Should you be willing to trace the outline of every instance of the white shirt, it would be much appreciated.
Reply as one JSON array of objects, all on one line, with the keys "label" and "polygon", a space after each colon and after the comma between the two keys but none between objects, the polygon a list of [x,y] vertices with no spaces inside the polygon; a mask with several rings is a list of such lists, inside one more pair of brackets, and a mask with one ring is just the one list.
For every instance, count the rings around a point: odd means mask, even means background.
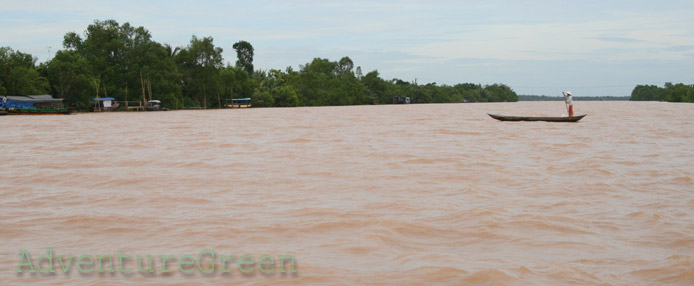
[{"label": "white shirt", "polygon": [[565,101],[567,104],[572,106],[573,104],[572,95],[567,94],[565,97]]}]

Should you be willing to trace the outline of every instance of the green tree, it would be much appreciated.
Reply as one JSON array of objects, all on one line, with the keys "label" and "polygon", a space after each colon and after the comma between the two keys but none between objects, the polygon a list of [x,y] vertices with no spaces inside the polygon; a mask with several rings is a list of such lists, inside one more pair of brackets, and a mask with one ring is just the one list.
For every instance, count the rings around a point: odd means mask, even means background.
[{"label": "green tree", "polygon": [[86,91],[90,81],[88,77],[88,73],[89,67],[87,61],[77,52],[73,50],[63,50],[56,52],[55,56],[48,64],[46,68],[50,83],[59,98],[64,98],[66,105],[83,109],[87,108],[89,101],[89,93]]},{"label": "green tree", "polygon": [[650,101],[657,100],[655,101],[663,100],[663,89],[655,85],[637,85],[632,91],[630,100],[635,101]]},{"label": "green tree", "polygon": [[327,59],[315,58],[312,62],[302,66],[298,74],[296,79],[290,81],[296,89],[300,97],[302,104],[313,106],[332,105],[340,105],[365,104],[369,103],[369,98],[366,94],[363,84],[357,79],[352,71],[353,67],[353,62],[347,57],[343,57],[341,62],[334,62]]},{"label": "green tree", "polygon": [[[63,45],[67,51],[75,52],[86,62],[88,67],[80,79],[88,79],[91,86],[83,86],[71,88],[72,92],[102,97],[108,96],[121,100],[142,100],[157,99],[162,100],[164,105],[175,108],[182,105],[180,76],[170,51],[159,43],[152,41],[150,32],[143,27],[135,27],[127,23],[120,25],[114,20],[107,20],[103,21],[95,20],[93,24],[89,25],[84,34],[84,39],[79,35],[73,32],[67,33],[64,37]],[[76,59],[60,58],[61,71],[66,69],[64,63],[75,63]],[[62,80],[56,80],[56,69],[52,68],[53,80],[58,83],[63,82],[63,87],[56,87],[57,91],[63,90],[66,78]]]},{"label": "green tree", "polygon": [[299,97],[294,87],[290,86],[283,86],[278,88],[273,95],[274,101],[274,106],[283,107],[294,107],[299,106],[300,100],[299,102]]},{"label": "green tree", "polygon": [[176,55],[176,61],[181,72],[183,84],[183,89],[186,95],[196,100],[200,106],[209,107],[208,101],[213,102],[217,102],[217,100],[207,100],[218,96],[215,91],[220,91],[219,69],[223,67],[222,48],[214,46],[213,37],[198,38],[193,35],[190,44]]},{"label": "green tree", "polygon": [[694,102],[694,85],[689,85],[686,91],[686,93],[683,97],[683,102]]},{"label": "green tree", "polygon": [[[95,92],[95,96],[104,97],[108,96],[115,97],[119,97],[118,95],[124,93],[125,84],[119,84],[125,82],[124,78],[127,73],[125,69],[126,63],[126,49],[124,37],[122,30],[117,21],[113,20],[108,20],[102,21],[96,20],[94,23],[88,26],[85,32],[85,39],[79,43],[79,39],[69,39],[75,41],[75,43],[64,43],[65,47],[78,46],[78,50],[89,63],[93,80],[93,87]],[[68,35],[64,39],[72,38],[72,35]]]},{"label": "green tree", "polygon": [[389,103],[393,100],[386,97],[388,96],[386,93],[387,85],[386,81],[380,78],[377,70],[368,73],[360,79],[365,89],[365,94],[369,99],[370,103],[384,104]]},{"label": "green tree", "polygon": [[346,56],[339,60],[337,67],[337,71],[338,75],[346,75],[352,73],[353,76],[353,72],[354,65],[353,61],[350,58]]},{"label": "green tree", "polygon": [[517,95],[511,88],[506,85],[502,84],[491,84],[493,85],[488,85],[484,87],[484,89],[488,97],[488,101],[493,102],[497,102],[506,101],[513,102],[517,101]]},{"label": "green tree", "polygon": [[32,55],[16,51],[8,47],[0,47],[0,88],[4,95],[22,95],[43,94],[48,92],[50,88],[48,80],[37,71],[36,60]]},{"label": "green tree", "polygon": [[681,83],[675,84],[668,82],[662,88],[654,85],[638,85],[633,89],[630,100],[635,101],[647,101],[654,100],[658,101],[681,102],[694,102],[694,85],[688,85]]},{"label": "green tree", "polygon": [[253,74],[254,70],[253,62],[254,50],[253,46],[249,42],[245,41],[240,41],[235,43],[232,47],[237,52],[237,57],[236,66],[244,69],[249,75]]},{"label": "green tree", "polygon": [[670,83],[666,83],[665,86],[664,96],[666,101],[673,102],[686,102],[689,97],[688,95],[693,87],[682,83],[674,84]]},{"label": "green tree", "polygon": [[[222,49],[214,46],[212,37],[200,38],[193,36],[187,47],[174,47],[154,42],[148,30],[125,23],[121,25],[114,20],[95,20],[82,35],[72,32],[66,33],[63,39],[64,51],[59,51],[53,61],[36,66],[34,57],[6,48],[0,48],[0,94],[33,94],[51,91],[66,99],[74,106],[85,106],[89,104],[88,97],[107,96],[122,100],[159,99],[166,105],[173,108],[188,106],[220,107],[232,98],[252,97],[255,106],[341,105],[391,103],[394,96],[409,97],[416,103],[430,103],[470,101],[517,101],[517,96],[510,87],[499,83],[482,87],[478,84],[439,85],[432,83],[422,85],[397,79],[383,80],[375,70],[363,76],[360,66],[355,69],[355,63],[347,55],[336,62],[327,59],[317,58],[295,70],[289,67],[283,72],[279,70],[255,71],[253,65],[254,48],[247,41],[240,41],[232,45],[237,54],[236,66],[223,67]],[[693,101],[692,86],[667,84],[659,95],[673,101]],[[641,97],[635,92],[632,99],[636,100]]]},{"label": "green tree", "polygon": [[255,89],[252,97],[253,99],[253,103],[252,103],[254,107],[272,107],[274,104],[274,99],[270,92],[266,90]]},{"label": "green tree", "polygon": [[[179,108],[183,106],[181,82],[181,76],[173,56],[177,52],[170,50],[170,46],[164,46],[152,40],[149,32],[141,27],[134,29],[130,29],[129,25],[124,27],[128,52],[126,56],[126,64],[125,69],[128,75],[125,83],[126,89],[126,95],[130,94],[128,99],[137,99],[141,97],[143,87],[145,87],[147,100],[154,99],[161,100],[163,105],[172,108]],[[128,92],[131,90],[140,92]]]}]

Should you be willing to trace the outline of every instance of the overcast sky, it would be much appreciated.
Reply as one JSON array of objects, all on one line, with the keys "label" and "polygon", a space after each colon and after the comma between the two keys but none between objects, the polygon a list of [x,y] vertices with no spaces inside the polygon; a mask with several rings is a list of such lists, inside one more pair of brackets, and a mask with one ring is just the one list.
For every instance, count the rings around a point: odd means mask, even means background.
[{"label": "overcast sky", "polygon": [[256,69],[284,69],[290,65],[296,69],[316,57],[337,61],[347,55],[365,72],[378,70],[382,78],[442,84],[469,83],[491,84],[502,83],[509,85],[519,94],[560,95],[562,90],[570,90],[577,96],[628,96],[636,84],[653,84],[661,86],[666,82],[694,84],[694,1],[597,0],[572,1],[360,1],[311,1],[215,1],[211,0],[181,1],[172,0],[160,1],[80,1],[76,0],[44,1],[29,0],[17,1],[0,0],[0,45],[34,55],[42,63],[62,47],[62,38],[68,32],[82,33],[95,20],[111,19],[148,29],[155,41],[176,46],[186,46],[193,35],[214,38],[215,45],[224,49],[225,62],[235,63],[234,43],[244,39],[255,47],[254,62]]}]

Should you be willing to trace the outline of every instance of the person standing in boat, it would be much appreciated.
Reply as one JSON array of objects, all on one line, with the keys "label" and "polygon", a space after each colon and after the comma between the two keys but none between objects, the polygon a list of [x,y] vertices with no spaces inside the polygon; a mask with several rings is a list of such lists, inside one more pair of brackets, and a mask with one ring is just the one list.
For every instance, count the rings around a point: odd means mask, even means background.
[{"label": "person standing in boat", "polygon": [[573,102],[572,95],[571,91],[568,91],[564,93],[565,99],[565,103],[567,104],[568,112],[569,117],[573,117]]},{"label": "person standing in boat", "polygon": [[4,96],[3,95],[2,102],[3,109],[7,110],[7,105],[6,107],[7,102],[7,98],[8,97]]}]

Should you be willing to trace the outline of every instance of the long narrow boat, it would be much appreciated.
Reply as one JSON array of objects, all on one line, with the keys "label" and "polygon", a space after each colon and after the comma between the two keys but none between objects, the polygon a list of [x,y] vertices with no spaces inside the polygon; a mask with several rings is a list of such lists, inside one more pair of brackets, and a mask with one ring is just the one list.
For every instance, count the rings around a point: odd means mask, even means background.
[{"label": "long narrow boat", "polygon": [[587,115],[586,114],[582,115],[575,116],[569,117],[539,117],[517,116],[513,116],[494,114],[487,114],[493,118],[502,121],[535,121],[558,122],[577,122]]},{"label": "long narrow boat", "polygon": [[42,95],[7,96],[3,98],[4,103],[3,106],[8,115],[44,115],[67,114],[72,113],[72,110],[64,107],[62,103],[63,99],[57,98],[53,98],[51,95],[46,94]]},{"label": "long narrow boat", "polygon": [[27,109],[15,108],[11,108],[7,110],[7,115],[65,115],[73,113],[73,110],[66,108],[44,109]]}]

